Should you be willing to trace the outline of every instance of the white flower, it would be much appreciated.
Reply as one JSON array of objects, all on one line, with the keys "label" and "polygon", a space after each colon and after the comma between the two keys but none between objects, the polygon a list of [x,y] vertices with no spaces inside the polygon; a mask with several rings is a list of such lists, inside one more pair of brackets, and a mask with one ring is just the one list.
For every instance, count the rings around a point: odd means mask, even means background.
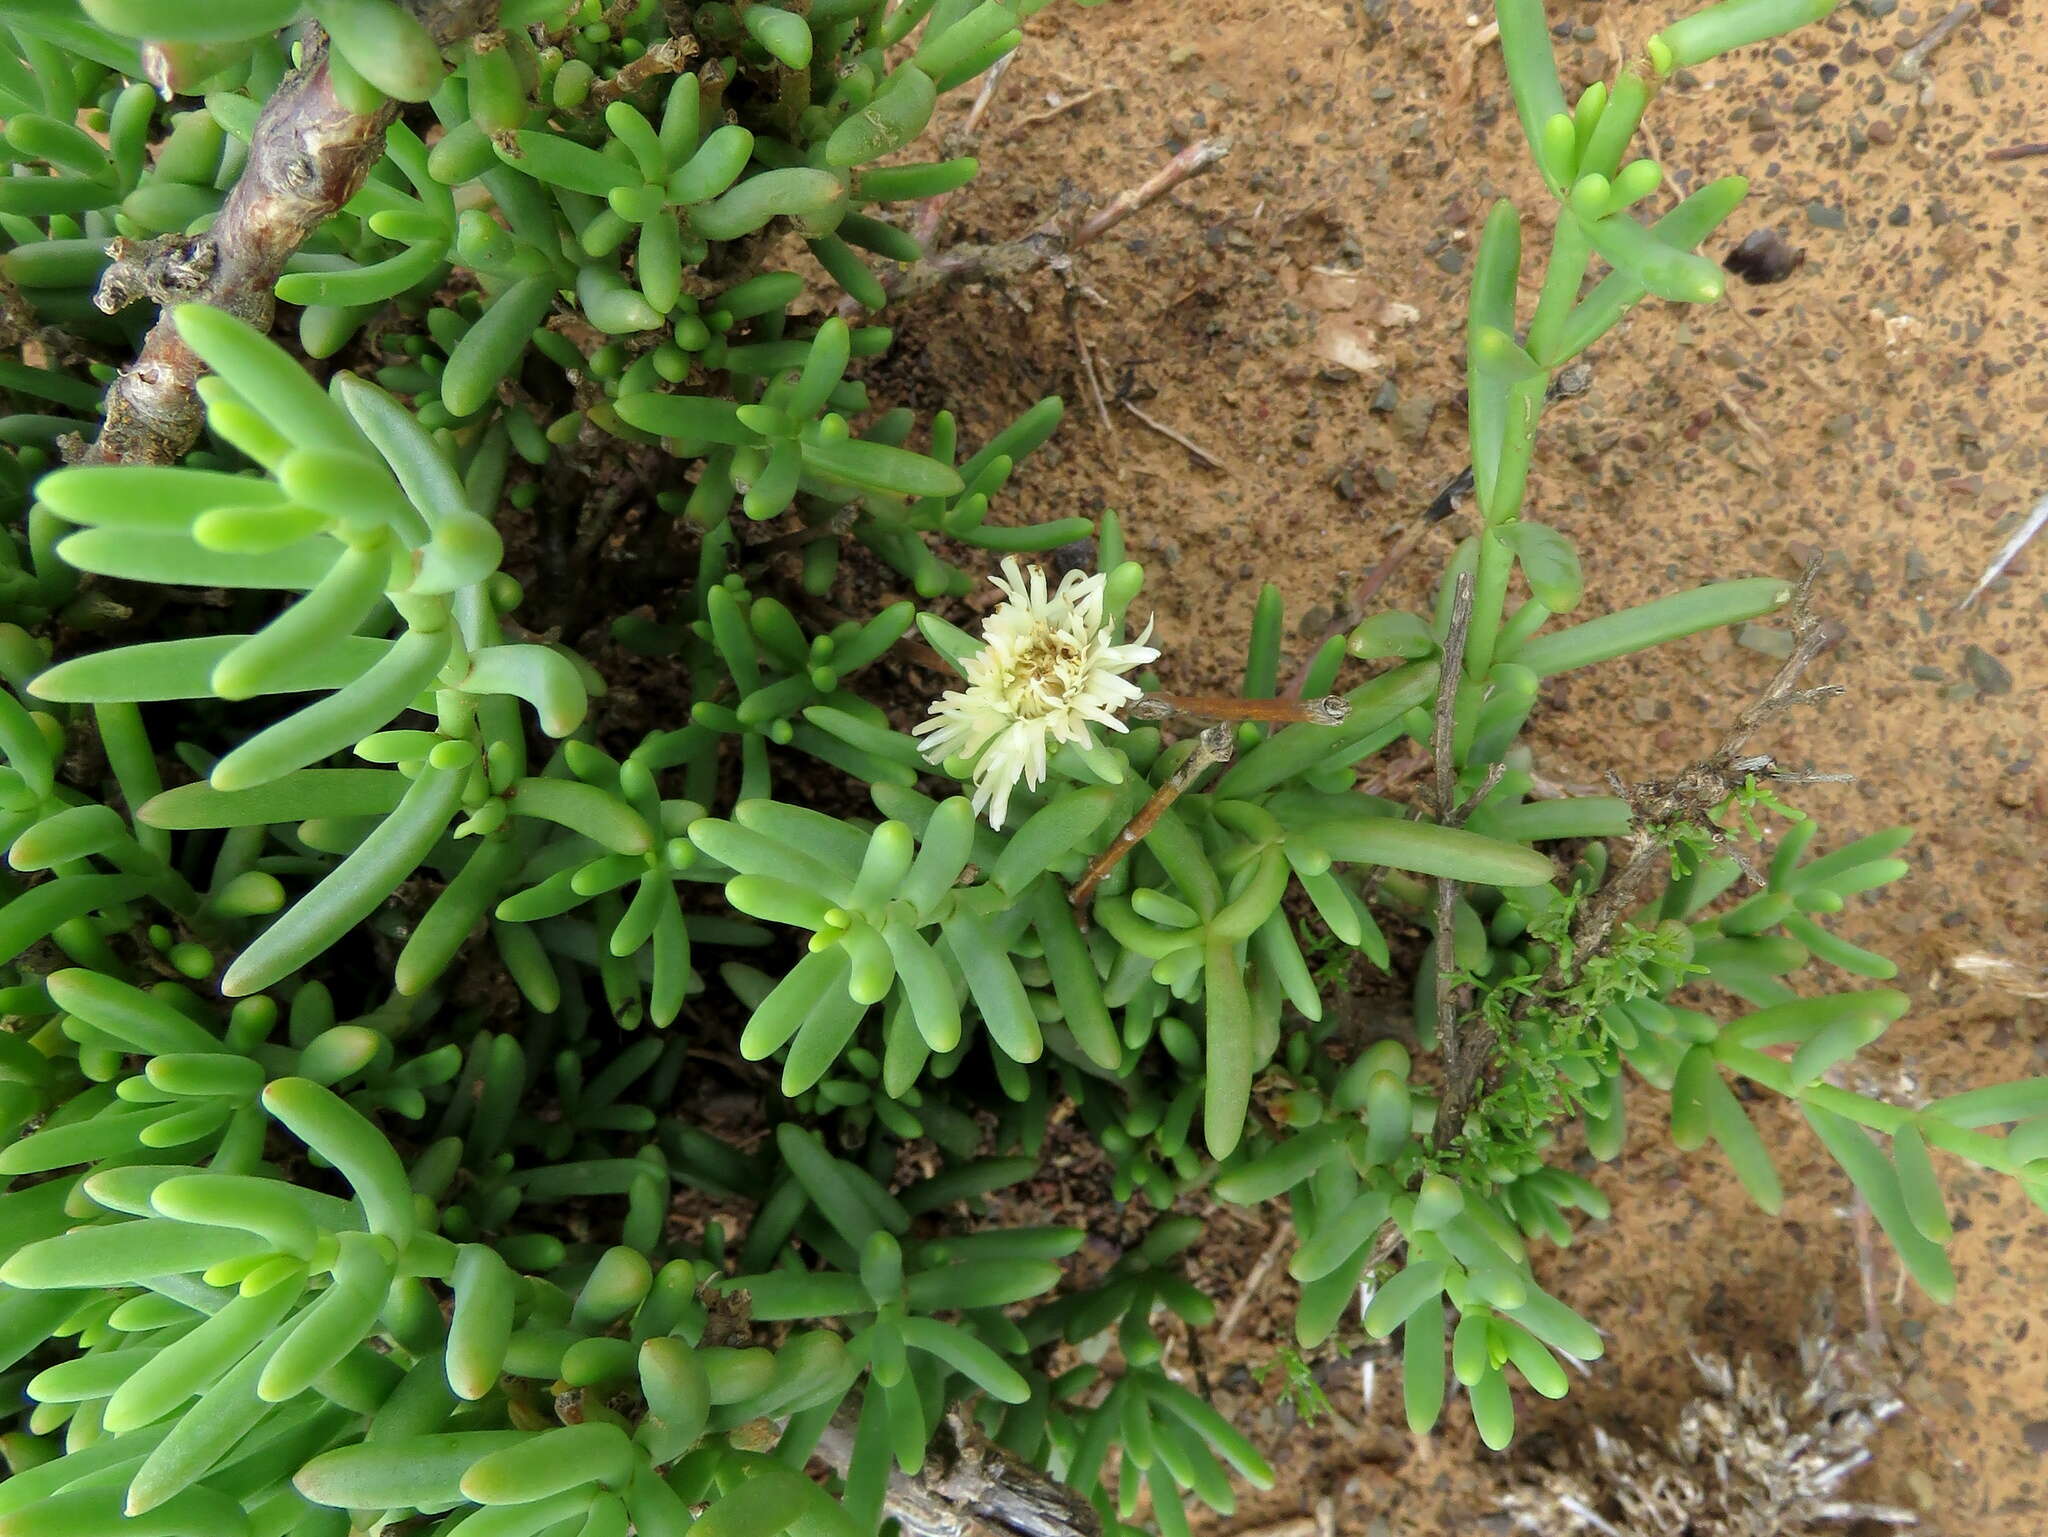
[{"label": "white flower", "polygon": [[1146,643],[1151,623],[1135,642],[1116,645],[1103,615],[1105,576],[1069,571],[1049,593],[1044,571],[1034,565],[1027,574],[1012,555],[992,580],[1006,597],[983,624],[984,648],[963,663],[967,687],[945,693],[914,731],[930,734],[921,746],[934,764],[952,756],[978,756],[973,771],[975,811],[988,807],[991,827],[1002,827],[1012,791],[1020,777],[1030,789],[1044,782],[1051,748],[1062,742],[1093,746],[1091,722],[1126,731],[1116,713],[1140,697],[1142,691],[1122,675],[1160,655]]}]

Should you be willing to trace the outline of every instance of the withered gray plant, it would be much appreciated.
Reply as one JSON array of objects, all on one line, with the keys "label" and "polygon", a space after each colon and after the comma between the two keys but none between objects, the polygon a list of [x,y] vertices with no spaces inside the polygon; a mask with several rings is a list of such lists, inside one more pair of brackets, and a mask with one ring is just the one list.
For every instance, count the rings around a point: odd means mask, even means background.
[{"label": "withered gray plant", "polygon": [[1796,1372],[1773,1371],[1746,1354],[1734,1365],[1723,1354],[1689,1350],[1705,1389],[1682,1409],[1674,1430],[1658,1441],[1588,1426],[1585,1440],[1567,1444],[1556,1465],[1534,1470],[1499,1503],[1517,1529],[1547,1537],[1675,1537],[1802,1537],[1866,1522],[1901,1528],[1918,1524],[1915,1512],[1851,1497],[1847,1489],[1854,1474],[1873,1461],[1879,1430],[1904,1407],[1881,1368],[1863,1348],[1836,1335],[1825,1312],[1817,1314],[1798,1341]]}]

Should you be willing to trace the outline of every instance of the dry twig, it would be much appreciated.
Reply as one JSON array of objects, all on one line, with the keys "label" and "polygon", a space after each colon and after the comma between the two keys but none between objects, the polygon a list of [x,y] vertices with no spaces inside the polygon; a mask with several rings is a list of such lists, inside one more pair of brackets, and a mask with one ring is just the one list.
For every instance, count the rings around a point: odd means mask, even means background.
[{"label": "dry twig", "polygon": [[2048,999],[2048,963],[2019,961],[1985,953],[1972,952],[1955,956],[1950,963],[1953,969],[1980,982],[2021,998],[2032,999]]},{"label": "dry twig", "polygon": [[[1072,280],[1071,273],[1062,272],[1067,281],[1063,305],[1075,346],[1079,369],[1105,437],[1114,442],[1116,431],[1109,413],[1092,352],[1080,322],[1079,303],[1080,286]],[[1122,477],[1121,455],[1113,463],[1116,475]]]},{"label": "dry twig", "polygon": [[2003,572],[2048,522],[2048,496],[2044,496],[1994,558],[1968,594],[1956,606],[1956,612],[1969,608],[1976,600]]},{"label": "dry twig", "polygon": [[1729,391],[1723,390],[1718,393],[1718,401],[1722,408],[1737,425],[1757,443],[1767,463],[1775,465],[1778,460],[1770,436],[1739,401]]},{"label": "dry twig", "polygon": [[1079,926],[1085,931],[1088,925],[1087,907],[1097,886],[1157,824],[1161,816],[1209,767],[1230,761],[1235,749],[1234,729],[1226,722],[1204,729],[1186,760],[1157,788],[1106,849],[1094,859],[1068,895]]},{"label": "dry twig", "polygon": [[1219,1323],[1215,1341],[1220,1345],[1232,1337],[1250,1303],[1273,1266],[1292,1231],[1291,1224],[1281,1223],[1276,1228],[1260,1256],[1246,1276],[1230,1306]]},{"label": "dry twig", "polygon": [[1762,696],[1742,711],[1714,754],[1668,781],[1651,781],[1624,789],[1636,826],[1630,858],[1582,908],[1573,929],[1571,945],[1553,965],[1545,984],[1558,989],[1572,980],[1564,954],[1576,957],[1576,969],[1602,952],[1617,922],[1637,904],[1664,848],[1660,832],[1676,824],[1710,825],[1710,815],[1753,776],[1788,783],[1844,782],[1851,776],[1780,769],[1770,757],[1743,752],[1761,726],[1794,708],[1841,695],[1838,684],[1808,689],[1797,687],[1805,672],[1838,634],[1812,611],[1810,598],[1822,564],[1817,559],[1808,566],[1795,595],[1791,615],[1795,646]]},{"label": "dry twig", "polygon": [[1151,694],[1139,699],[1129,712],[1134,719],[1157,720],[1189,715],[1215,722],[1201,732],[1188,758],[1153,793],[1102,854],[1096,856],[1068,896],[1082,930],[1088,928],[1087,907],[1097,886],[1155,826],[1165,810],[1211,766],[1230,761],[1235,749],[1234,721],[1336,725],[1347,717],[1350,703],[1340,695],[1308,701],[1243,699],[1230,696]]},{"label": "dry twig", "polygon": [[[997,60],[984,75],[975,101],[959,128],[944,135],[945,152],[949,155],[965,154],[972,149],[996,94],[997,87],[1015,60],[1016,54],[1012,52]],[[912,224],[912,233],[921,248],[928,248],[936,237],[943,210],[952,193],[939,193],[923,201]]]},{"label": "dry twig", "polygon": [[1119,92],[1122,88],[1113,82],[1087,88],[1070,97],[1063,98],[1047,110],[1018,120],[1004,136],[1004,142],[1013,142],[1029,129],[1053,120],[1103,95]]},{"label": "dry twig", "polygon": [[[884,1502],[885,1513],[899,1522],[904,1537],[1100,1537],[1101,1519],[1088,1500],[997,1446],[957,1412],[947,1414],[933,1436],[922,1470],[913,1478],[892,1467]],[[859,1417],[858,1401],[836,1414],[813,1451],[812,1458],[845,1476],[851,1464]]]},{"label": "dry twig", "polygon": [[1831,1336],[1824,1308],[1799,1341],[1797,1378],[1783,1383],[1770,1379],[1748,1357],[1735,1364],[1721,1356],[1691,1352],[1706,1389],[1681,1411],[1674,1433],[1659,1441],[1617,1437],[1595,1427],[1589,1446],[1567,1447],[1557,1465],[1525,1470],[1523,1485],[1504,1496],[1500,1507],[1517,1529],[1549,1537],[1662,1537],[1681,1531],[1701,1537],[1795,1537],[1867,1523],[1900,1527],[1918,1524],[1913,1511],[1845,1498],[1842,1485],[1872,1458],[1870,1442],[1903,1405],[1867,1359]]},{"label": "dry twig", "polygon": [[656,44],[618,70],[612,77],[596,81],[591,86],[588,99],[592,108],[600,112],[612,103],[625,98],[642,85],[660,76],[681,73],[689,60],[698,53],[700,47],[693,36],[677,36]]},{"label": "dry twig", "polygon": [[1204,139],[1189,145],[1140,186],[1119,192],[1108,204],[1076,225],[1069,213],[1063,211],[1026,235],[1011,241],[988,244],[963,244],[917,262],[897,266],[881,277],[890,300],[907,299],[962,282],[1019,280],[1060,257],[1091,244],[1132,215],[1190,179],[1212,169],[1230,151],[1229,139]]},{"label": "dry twig", "polygon": [[1478,29],[1458,50],[1452,62],[1446,95],[1449,102],[1456,104],[1464,101],[1470,94],[1480,52],[1499,40],[1499,24],[1495,20]]},{"label": "dry twig", "polygon": [[997,87],[1017,57],[1015,52],[1005,54],[985,73],[975,100],[959,131],[969,144],[979,134],[983,121],[991,107]]},{"label": "dry twig", "polygon": [[1904,51],[1888,71],[1891,79],[1903,83],[1914,83],[1922,78],[1926,60],[1949,39],[1962,25],[1976,14],[1977,7],[1973,0],[1962,0],[1918,41]]},{"label": "dry twig", "polygon": [[1224,473],[1234,475],[1235,471],[1231,466],[1184,434],[1147,413],[1128,398],[1120,398],[1119,403],[1142,423],[1156,432],[1174,442],[1211,467]]}]

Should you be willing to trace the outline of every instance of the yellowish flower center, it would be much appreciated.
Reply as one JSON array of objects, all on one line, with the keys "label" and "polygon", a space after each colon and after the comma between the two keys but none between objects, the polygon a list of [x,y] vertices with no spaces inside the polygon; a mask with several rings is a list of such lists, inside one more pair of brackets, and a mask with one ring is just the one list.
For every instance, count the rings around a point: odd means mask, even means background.
[{"label": "yellowish flower center", "polygon": [[1044,628],[1016,656],[1012,670],[1012,696],[1018,717],[1028,719],[1039,717],[1064,704],[1068,691],[1070,678],[1083,661],[1080,648],[1070,635]]}]

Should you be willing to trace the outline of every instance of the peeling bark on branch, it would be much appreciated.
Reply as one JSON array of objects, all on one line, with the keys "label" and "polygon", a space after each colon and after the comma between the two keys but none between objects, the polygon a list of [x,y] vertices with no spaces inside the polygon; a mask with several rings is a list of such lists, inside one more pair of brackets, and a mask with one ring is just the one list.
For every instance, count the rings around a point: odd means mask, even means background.
[{"label": "peeling bark on branch", "polygon": [[[1101,1521],[1094,1507],[1084,1498],[998,1447],[956,1412],[947,1415],[930,1443],[924,1468],[913,1478],[893,1469],[884,1502],[887,1514],[900,1522],[905,1537],[1100,1537]],[[814,1450],[814,1459],[844,1475],[850,1465],[859,1413],[857,1402],[836,1415]]]},{"label": "peeling bark on branch", "polygon": [[[114,241],[95,303],[110,314],[144,298],[163,307],[198,301],[225,310],[267,332],[275,312],[274,287],[288,260],[314,231],[355,195],[383,151],[385,129],[398,111],[393,102],[368,115],[350,112],[337,100],[322,32],[308,28],[302,62],[267,101],[255,127],[247,164],[214,224],[202,235]],[[85,463],[173,464],[196,443],[204,421],[195,386],[205,370],[166,314],[157,319],[138,356],[108,391],[103,425],[95,442],[75,447],[73,457]],[[495,22],[500,0],[430,0],[414,7],[434,39],[444,47]]]}]

